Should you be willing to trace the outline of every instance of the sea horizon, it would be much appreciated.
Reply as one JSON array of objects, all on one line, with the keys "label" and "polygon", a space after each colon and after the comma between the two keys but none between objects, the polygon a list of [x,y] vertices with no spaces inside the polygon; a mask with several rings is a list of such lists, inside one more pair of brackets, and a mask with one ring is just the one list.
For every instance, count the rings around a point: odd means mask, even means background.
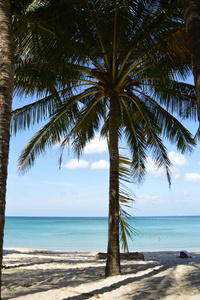
[{"label": "sea horizon", "polygon": [[[60,217],[40,216],[6,216],[5,224],[4,245],[5,248],[24,248],[54,250],[79,251],[101,251],[105,252],[107,248],[108,224],[108,217],[103,216],[99,217]],[[133,240],[129,240],[129,251],[179,251],[183,249],[190,251],[198,251],[200,248],[200,215],[190,215],[188,216],[137,216],[132,218],[131,224],[134,229]]]},{"label": "sea horizon", "polygon": [[[40,216],[32,215],[34,216],[28,215],[30,216],[22,216],[24,215],[17,216],[13,215],[11,216],[5,216],[6,218],[13,217],[18,218],[16,217],[22,218],[20,217],[26,218],[24,217],[31,218],[37,217],[46,218],[108,218],[108,216],[46,216],[42,215]],[[179,215],[151,215],[135,216],[130,216],[133,218],[137,218],[152,217],[156,218],[157,217],[200,217],[200,215],[199,214],[195,215],[186,215],[183,214]]]}]

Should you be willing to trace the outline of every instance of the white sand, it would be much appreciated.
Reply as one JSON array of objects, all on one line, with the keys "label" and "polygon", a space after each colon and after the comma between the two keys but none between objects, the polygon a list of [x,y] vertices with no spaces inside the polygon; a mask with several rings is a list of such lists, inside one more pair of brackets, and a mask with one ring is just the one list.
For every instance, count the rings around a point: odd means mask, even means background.
[{"label": "white sand", "polygon": [[[73,300],[96,299],[116,300],[120,299],[127,300],[144,300],[149,299],[153,300],[157,299],[200,300],[200,252],[191,252],[187,249],[191,255],[196,255],[197,259],[183,259],[177,258],[179,253],[171,251],[161,252],[143,252],[145,259],[144,261],[121,261],[122,271],[122,275],[106,278],[104,276],[105,260],[96,260],[94,252],[71,252],[40,250],[25,249],[5,249],[3,264],[8,268],[3,271],[3,299],[32,300],[40,299],[41,300]],[[99,296],[85,295],[80,293],[94,294]]]}]

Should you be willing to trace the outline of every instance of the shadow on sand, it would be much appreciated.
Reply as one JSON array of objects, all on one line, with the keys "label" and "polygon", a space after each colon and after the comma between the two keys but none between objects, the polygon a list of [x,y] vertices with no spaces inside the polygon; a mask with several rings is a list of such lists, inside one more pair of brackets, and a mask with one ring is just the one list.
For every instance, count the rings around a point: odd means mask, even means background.
[{"label": "shadow on sand", "polygon": [[[116,278],[115,283],[109,284],[104,277],[105,260],[96,260],[93,255],[86,253],[62,252],[40,251],[22,252],[13,250],[5,253],[5,264],[10,267],[3,272],[3,299],[6,300],[23,296],[29,295],[30,299],[33,294],[50,290],[59,289],[73,290],[80,292],[78,288],[79,284],[88,284],[99,283],[100,288],[90,290],[86,293],[101,295],[107,293],[109,298],[109,293],[121,288],[125,298],[137,300],[156,299],[162,298],[170,295],[176,286],[176,292],[177,296],[184,290],[186,293],[195,290],[200,289],[199,279],[200,273],[200,254],[195,260],[189,259],[180,259],[175,257],[175,253],[170,253],[169,257],[166,264],[158,255],[153,257],[145,255],[145,261],[122,261],[122,275]],[[93,298],[91,295],[79,295],[66,291],[66,296],[62,300],[80,300]],[[184,278],[179,278],[179,267],[183,265],[187,268],[190,268],[190,272],[186,272]],[[23,259],[21,259],[19,254],[23,255]],[[173,260],[169,261],[173,254]],[[113,300],[118,298],[111,298],[109,299]]]}]

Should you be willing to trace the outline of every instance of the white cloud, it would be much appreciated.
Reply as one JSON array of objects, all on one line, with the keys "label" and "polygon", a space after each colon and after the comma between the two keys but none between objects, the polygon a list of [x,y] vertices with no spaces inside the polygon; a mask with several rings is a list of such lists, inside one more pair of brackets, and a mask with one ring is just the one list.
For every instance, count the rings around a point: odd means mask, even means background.
[{"label": "white cloud", "polygon": [[154,195],[150,195],[145,193],[144,194],[140,194],[139,197],[140,198],[149,200],[153,200],[158,199],[158,196]]},{"label": "white cloud", "polygon": [[84,149],[84,153],[86,154],[99,153],[103,153],[108,152],[107,140],[105,139],[100,139],[100,136],[98,135],[88,143],[86,145]]},{"label": "white cloud", "polygon": [[189,193],[187,191],[183,191],[183,196],[185,197],[189,197]]},{"label": "white cloud", "polygon": [[164,199],[163,199],[156,195],[152,195],[144,193],[144,194],[139,195],[139,198],[143,200],[146,203],[151,203],[151,205],[163,205],[165,203]]},{"label": "white cloud", "polygon": [[179,179],[181,177],[180,174],[181,173],[175,173],[174,176],[175,179]]},{"label": "white cloud", "polygon": [[56,150],[57,149],[60,147],[61,143],[62,142],[54,144],[52,148]]},{"label": "white cloud", "polygon": [[[158,178],[158,177],[162,177],[166,175],[166,172],[163,166],[159,167],[156,165],[156,161],[154,160],[150,157],[149,156],[146,160],[147,163],[146,166],[147,173],[151,174],[155,177]],[[172,165],[169,169],[174,176],[175,180],[176,179],[180,178],[180,170],[176,168],[173,166]],[[175,165],[178,165],[178,160],[177,158],[177,164]],[[182,160],[183,162],[183,159]]]},{"label": "white cloud", "polygon": [[62,164],[62,167],[70,169],[88,168],[89,166],[89,162],[82,159],[78,160],[79,159],[71,159],[70,161],[65,164]]},{"label": "white cloud", "polygon": [[91,168],[92,169],[109,169],[109,162],[104,160],[100,160],[97,162],[92,163]]},{"label": "white cloud", "polygon": [[161,177],[166,174],[165,173],[165,172],[163,167],[158,168],[155,163],[155,160],[154,160],[150,157],[149,156],[146,160],[147,163],[146,166],[147,173],[149,173],[153,175],[153,176],[157,178],[157,177]]},{"label": "white cloud", "polygon": [[199,173],[195,173],[195,172],[193,173],[186,173],[184,177],[185,181],[189,182],[200,183],[200,175]]},{"label": "white cloud", "polygon": [[[108,152],[107,140],[100,137],[100,134],[97,134],[90,142],[86,143],[86,145],[84,149],[84,154],[91,154],[100,153],[104,153]],[[58,149],[60,146],[62,142],[62,140],[60,143],[56,143],[53,147],[54,149]],[[72,146],[72,142],[70,141],[68,146],[71,148]]]},{"label": "white cloud", "polygon": [[177,153],[173,151],[172,151],[168,153],[169,158],[171,162],[174,166],[183,166],[187,164],[187,160],[184,155]]},{"label": "white cloud", "polygon": [[179,179],[180,177],[180,170],[174,167],[170,167],[170,170],[172,174],[173,174],[175,179]]}]

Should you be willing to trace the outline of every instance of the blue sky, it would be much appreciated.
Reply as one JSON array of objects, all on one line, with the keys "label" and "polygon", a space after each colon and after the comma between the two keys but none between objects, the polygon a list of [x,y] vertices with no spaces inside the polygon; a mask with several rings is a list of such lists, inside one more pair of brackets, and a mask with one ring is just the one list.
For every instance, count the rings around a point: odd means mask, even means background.
[{"label": "blue sky", "polygon": [[[8,174],[6,216],[107,216],[108,212],[108,186],[109,180],[108,165],[108,152],[105,140],[99,140],[98,134],[95,138],[86,148],[84,154],[78,162],[74,156],[72,151],[65,151],[62,168],[58,169],[58,161],[59,153],[58,148],[54,148],[38,158],[34,167],[30,169],[26,174],[20,175],[17,171],[17,160],[21,150],[33,135],[33,131],[19,133],[16,137],[11,138],[9,165]],[[200,143],[191,154],[185,155],[181,155],[174,147],[167,143],[168,150],[170,159],[173,164],[172,173],[172,185],[170,190],[166,177],[162,171],[157,169],[154,164],[151,156],[148,157],[147,174],[146,179],[141,185],[131,184],[131,188],[135,195],[135,201],[132,208],[129,212],[134,216],[150,216],[199,215],[200,205],[199,201],[200,167]],[[185,124],[191,132],[195,133],[198,125],[193,122]],[[189,78],[189,82],[193,83],[193,79]]]}]

